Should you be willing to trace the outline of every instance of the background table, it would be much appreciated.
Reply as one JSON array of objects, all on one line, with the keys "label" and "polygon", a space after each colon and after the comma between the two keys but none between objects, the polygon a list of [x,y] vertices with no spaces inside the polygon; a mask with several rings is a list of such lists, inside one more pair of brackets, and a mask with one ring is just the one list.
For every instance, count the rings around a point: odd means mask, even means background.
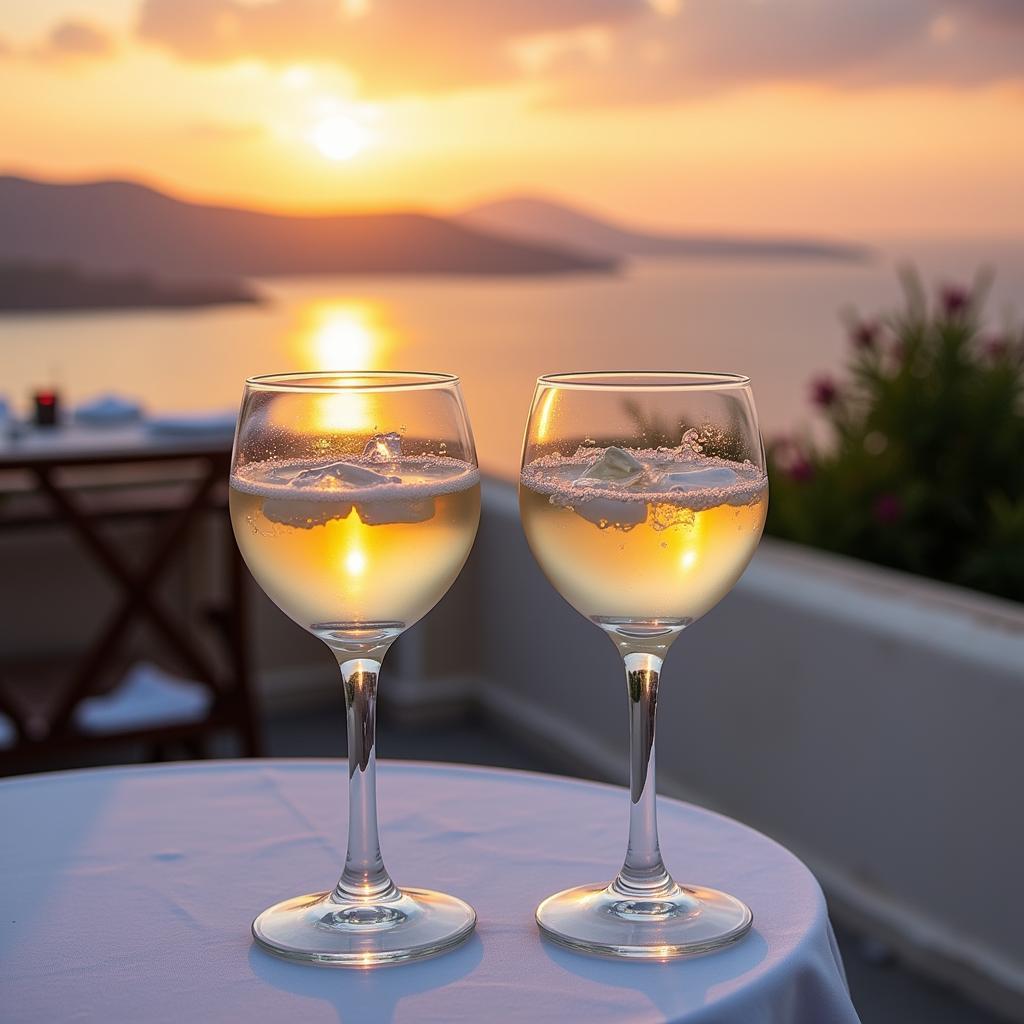
[{"label": "background table", "polygon": [[[215,536],[230,535],[227,501],[233,416],[172,418],[161,432],[154,422],[99,429],[76,426],[31,429],[15,438],[0,436],[0,533],[60,526],[81,544],[118,598],[103,615],[87,645],[78,628],[67,641],[77,656],[63,659],[41,650],[24,669],[0,680],[0,761],[31,765],[69,750],[131,742],[150,745],[182,741],[198,752],[213,733],[234,731],[244,754],[260,753],[260,737],[250,679],[247,605],[248,575],[233,539],[216,543]],[[163,666],[188,681],[183,688],[165,675],[162,688],[168,702],[150,700],[154,687],[124,687],[105,728],[83,727],[80,706],[98,691],[108,691],[136,658],[140,624],[148,627]],[[190,554],[190,543],[202,543],[205,583],[189,587],[193,598],[177,608],[168,599],[169,579]],[[0,580],[5,600],[19,600],[21,587],[61,587],[65,581],[32,574],[24,563]],[[183,716],[180,697],[191,681],[206,690],[204,706]],[[147,525],[147,535],[126,542],[121,529],[127,524]],[[70,573],[81,598],[102,593],[77,579],[73,558]]]},{"label": "background table", "polygon": [[87,771],[25,777],[0,783],[0,1001],[4,1022],[282,1022],[571,1022],[680,1021],[722,1024],[857,1024],[820,889],[806,868],[784,848],[740,824],[677,801],[660,800],[661,837],[668,865],[678,878],[726,889],[747,901],[754,912],[754,931],[733,947],[704,957],[665,963],[622,963],[575,954],[540,939],[532,911],[544,896],[569,885],[610,878],[622,857],[628,797],[618,788],[526,773],[385,761],[379,774],[384,854],[397,883],[439,888],[470,900],[479,913],[478,931],[463,947],[436,959],[370,971],[317,968],[280,961],[252,946],[248,928],[253,915],[276,900],[333,886],[343,861],[346,767],[334,761],[249,761]]}]

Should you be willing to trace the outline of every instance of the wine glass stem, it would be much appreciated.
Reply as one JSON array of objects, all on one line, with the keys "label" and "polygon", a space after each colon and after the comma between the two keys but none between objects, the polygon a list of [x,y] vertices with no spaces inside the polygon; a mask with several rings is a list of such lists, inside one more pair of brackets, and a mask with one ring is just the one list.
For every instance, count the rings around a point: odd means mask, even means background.
[{"label": "wine glass stem", "polygon": [[349,815],[348,840],[345,867],[334,894],[336,899],[344,902],[359,901],[370,902],[393,898],[398,891],[385,868],[380,849],[377,817],[376,794],[375,721],[377,686],[380,662],[370,658],[354,658],[343,661],[339,658],[346,699],[349,773]]},{"label": "wine glass stem", "polygon": [[631,652],[624,656],[630,719],[630,821],[628,847],[623,867],[611,887],[618,893],[631,899],[649,899],[670,895],[677,887],[664,865],[659,846],[656,807],[655,730],[658,688],[662,659],[648,652]]}]

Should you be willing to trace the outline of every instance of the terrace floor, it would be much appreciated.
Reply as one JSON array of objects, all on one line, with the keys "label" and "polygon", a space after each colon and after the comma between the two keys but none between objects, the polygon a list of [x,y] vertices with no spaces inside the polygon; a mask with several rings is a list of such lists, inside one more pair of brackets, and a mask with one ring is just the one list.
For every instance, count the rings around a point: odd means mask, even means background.
[{"label": "terrace floor", "polygon": [[[909,970],[879,945],[840,926],[836,928],[854,1003],[864,1024],[999,1024],[1003,1019],[967,1001],[963,996]],[[472,719],[414,728],[391,723],[385,718],[379,725],[379,754],[388,759],[443,761],[565,773],[565,764],[545,764],[543,757],[484,722]],[[319,757],[343,755],[345,748],[345,717],[340,706],[274,716],[266,725],[267,756],[275,757]]]}]

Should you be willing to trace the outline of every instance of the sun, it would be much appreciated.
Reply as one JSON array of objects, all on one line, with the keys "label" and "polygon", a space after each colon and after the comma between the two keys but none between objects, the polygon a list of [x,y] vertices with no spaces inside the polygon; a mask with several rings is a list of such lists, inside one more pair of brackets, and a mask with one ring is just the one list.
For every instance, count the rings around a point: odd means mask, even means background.
[{"label": "sun", "polygon": [[366,127],[353,117],[342,114],[336,114],[325,118],[316,124],[308,135],[308,141],[325,157],[334,161],[347,161],[366,149],[371,140]]}]

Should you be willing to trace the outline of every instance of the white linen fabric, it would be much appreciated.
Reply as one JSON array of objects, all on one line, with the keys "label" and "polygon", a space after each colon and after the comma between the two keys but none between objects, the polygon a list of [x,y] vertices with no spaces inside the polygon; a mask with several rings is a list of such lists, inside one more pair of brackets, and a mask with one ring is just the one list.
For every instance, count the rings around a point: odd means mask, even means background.
[{"label": "white linen fabric", "polygon": [[803,864],[778,844],[736,822],[673,800],[659,800],[662,844],[675,877],[728,890],[748,902],[755,916],[752,933],[728,949],[698,958],[661,963],[619,962],[576,954],[542,940],[532,919],[536,903],[557,889],[611,877],[622,858],[628,798],[619,788],[527,773],[450,766],[384,762],[379,770],[383,854],[397,883],[445,890],[471,901],[479,914],[477,933],[461,948],[431,960],[360,972],[281,962],[252,945],[248,925],[255,914],[280,899],[333,887],[343,861],[347,770],[343,761],[200,762],[31,776],[0,782],[0,1016],[9,1024],[40,1022],[341,1022],[357,1024],[628,1022],[686,1021],[690,1024],[857,1024],[820,888]]},{"label": "white linen fabric", "polygon": [[156,665],[148,662],[139,662],[134,665],[111,693],[86,697],[75,709],[75,722],[83,732],[101,734],[202,720],[207,715],[212,699],[211,691],[201,684],[169,674]]}]

